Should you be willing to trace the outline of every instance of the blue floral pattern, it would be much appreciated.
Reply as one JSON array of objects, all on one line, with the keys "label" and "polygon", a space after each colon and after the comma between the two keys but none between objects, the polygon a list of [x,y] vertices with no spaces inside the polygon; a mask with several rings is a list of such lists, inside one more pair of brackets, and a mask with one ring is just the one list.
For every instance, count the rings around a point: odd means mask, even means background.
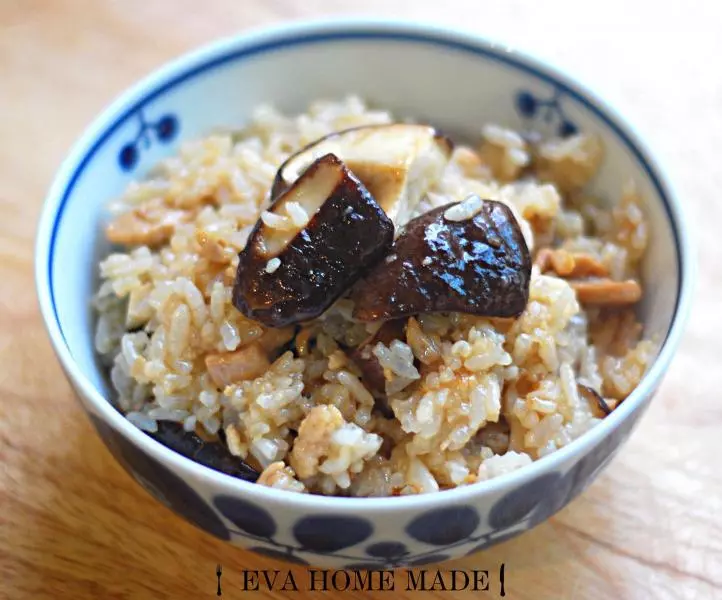
[{"label": "blue floral pattern", "polygon": [[578,128],[569,118],[566,114],[562,106],[561,100],[562,94],[561,90],[557,88],[550,98],[543,98],[538,96],[527,90],[519,91],[516,96],[515,105],[517,112],[523,117],[528,120],[535,120],[539,119],[546,124],[556,124],[556,133],[562,137],[568,137],[573,135],[578,132]]},{"label": "blue floral pattern", "polygon": [[131,171],[137,166],[140,155],[141,143],[145,149],[150,148],[153,138],[162,143],[169,143],[177,136],[179,129],[179,120],[174,114],[165,114],[155,121],[148,121],[141,110],[137,112],[139,123],[139,129],[134,139],[123,145],[118,154],[118,162],[121,168],[125,171]]}]

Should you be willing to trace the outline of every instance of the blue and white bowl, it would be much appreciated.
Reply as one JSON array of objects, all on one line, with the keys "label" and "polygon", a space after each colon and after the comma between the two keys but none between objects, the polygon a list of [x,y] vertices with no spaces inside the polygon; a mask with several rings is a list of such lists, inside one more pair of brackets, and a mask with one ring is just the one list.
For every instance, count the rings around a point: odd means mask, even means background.
[{"label": "blue and white bowl", "polygon": [[[141,485],[178,514],[217,537],[270,556],[313,565],[385,567],[431,563],[465,555],[523,532],[553,515],[590,484],[630,434],[656,391],[677,346],[690,305],[692,266],[680,207],[658,164],[632,129],[605,103],[565,75],[533,59],[466,33],[413,24],[357,21],[296,24],[238,36],[184,56],[137,84],[101,114],[78,142],[58,173],[45,204],[37,238],[36,279],[42,313],[59,360],[100,436],[116,458]],[[155,442],[125,420],[110,404],[111,393],[93,350],[93,317],[88,303],[96,283],[97,259],[108,250],[99,225],[107,201],[118,196],[130,181],[144,175],[155,162],[175,152],[180,141],[200,136],[217,127],[242,125],[257,104],[271,102],[284,111],[298,111],[317,98],[341,97],[353,92],[384,108],[430,122],[450,132],[476,134],[483,123],[491,121],[515,128],[595,132],[603,138],[608,153],[593,190],[602,197],[616,198],[621,182],[634,178],[645,200],[652,235],[643,270],[646,297],[641,308],[646,334],[664,341],[655,363],[633,394],[598,426],[568,446],[523,469],[480,484],[429,495],[372,499],[340,498],[295,494],[247,483],[203,467]]]}]

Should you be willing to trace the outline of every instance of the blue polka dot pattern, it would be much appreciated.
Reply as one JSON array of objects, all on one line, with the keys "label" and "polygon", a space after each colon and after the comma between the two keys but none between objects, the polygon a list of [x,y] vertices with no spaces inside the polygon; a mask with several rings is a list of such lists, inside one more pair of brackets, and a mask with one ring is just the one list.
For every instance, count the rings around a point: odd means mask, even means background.
[{"label": "blue polka dot pattern", "polygon": [[373,528],[370,522],[364,519],[352,517],[318,515],[304,517],[297,521],[293,528],[294,536],[304,549],[312,550],[322,553],[331,553],[355,545],[368,539],[372,534]]},{"label": "blue polka dot pattern", "polygon": [[263,538],[271,538],[276,532],[277,527],[275,522],[271,515],[264,509],[250,502],[237,497],[221,495],[214,498],[214,504],[218,510],[240,530],[251,535]]},{"label": "blue polka dot pattern", "polygon": [[480,519],[476,510],[469,506],[460,506],[429,511],[415,518],[406,528],[407,534],[416,540],[439,546],[443,546],[453,544],[471,536],[479,525]]},{"label": "blue polka dot pattern", "polygon": [[364,551],[370,556],[388,558],[400,557],[409,553],[406,547],[403,543],[392,541],[388,542],[378,542],[368,546]]},{"label": "blue polka dot pattern", "polygon": [[527,518],[540,509],[540,506],[554,489],[561,479],[560,473],[550,473],[529,481],[508,493],[495,503],[489,515],[489,522],[492,528],[499,529],[506,529],[519,523]]}]

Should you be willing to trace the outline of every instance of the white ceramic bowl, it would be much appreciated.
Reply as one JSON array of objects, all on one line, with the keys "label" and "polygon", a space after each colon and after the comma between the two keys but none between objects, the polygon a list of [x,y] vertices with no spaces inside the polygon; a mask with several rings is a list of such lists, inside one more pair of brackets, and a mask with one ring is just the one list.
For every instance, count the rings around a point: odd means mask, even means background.
[{"label": "white ceramic bowl", "polygon": [[[631,432],[655,392],[677,346],[690,302],[692,267],[680,207],[660,167],[632,129],[604,102],[562,73],[538,61],[464,33],[422,25],[354,21],[287,25],[222,41],[178,59],[133,87],[96,118],[60,169],[45,203],[37,238],[36,279],[42,313],[56,353],[83,406],[107,446],[128,471],[157,498],[191,522],[232,543],[287,560],[332,566],[366,565],[374,568],[434,562],[464,555],[527,530],[559,510],[589,484]],[[430,122],[450,132],[477,134],[482,123],[491,121],[517,128],[576,128],[601,135],[608,153],[593,187],[602,197],[617,198],[622,182],[634,178],[645,199],[652,235],[643,269],[645,296],[642,310],[647,334],[665,340],[656,362],[632,395],[603,423],[568,446],[526,468],[487,482],[429,495],[375,499],[354,499],[293,494],[240,481],[203,467],[155,442],[125,420],[110,404],[111,393],[93,352],[93,316],[88,304],[96,283],[97,259],[108,249],[100,229],[105,204],[160,159],[175,152],[181,140],[200,136],[217,126],[241,126],[256,105],[270,101],[285,111],[301,111],[313,99],[356,93],[394,112]],[[551,123],[542,117],[541,105],[550,105]]]}]

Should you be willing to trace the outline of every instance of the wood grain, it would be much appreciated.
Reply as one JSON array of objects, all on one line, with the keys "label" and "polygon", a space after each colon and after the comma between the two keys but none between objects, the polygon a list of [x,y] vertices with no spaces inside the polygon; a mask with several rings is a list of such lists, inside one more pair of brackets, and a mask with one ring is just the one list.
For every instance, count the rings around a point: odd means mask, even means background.
[{"label": "wood grain", "polygon": [[[487,568],[495,572],[502,561],[507,565],[507,599],[722,598],[722,473],[718,461],[722,409],[717,380],[722,291],[719,224],[722,220],[722,174],[718,156],[722,143],[722,75],[716,62],[722,54],[721,5],[714,0],[686,3],[610,0],[601,3],[496,1],[399,2],[339,0],[240,2],[232,0],[177,1],[1,0],[0,11],[0,363],[0,598],[215,598],[215,564],[224,564],[224,597],[240,598],[241,569],[284,567],[222,544],[176,518],[130,480],[97,440],[64,379],[48,343],[35,302],[32,274],[33,242],[37,216],[49,181],[71,143],[93,116],[122,89],[164,61],[199,44],[252,27],[290,18],[366,13],[412,17],[465,26],[547,56],[595,86],[625,112],[668,166],[692,222],[699,255],[697,298],[688,332],[658,397],[624,451],[587,493],[556,517],[519,539],[453,564],[458,568]],[[410,594],[350,593],[341,597],[379,599]],[[439,598],[471,598],[471,593],[428,593]],[[258,592],[257,597],[279,598],[285,595]]]}]

